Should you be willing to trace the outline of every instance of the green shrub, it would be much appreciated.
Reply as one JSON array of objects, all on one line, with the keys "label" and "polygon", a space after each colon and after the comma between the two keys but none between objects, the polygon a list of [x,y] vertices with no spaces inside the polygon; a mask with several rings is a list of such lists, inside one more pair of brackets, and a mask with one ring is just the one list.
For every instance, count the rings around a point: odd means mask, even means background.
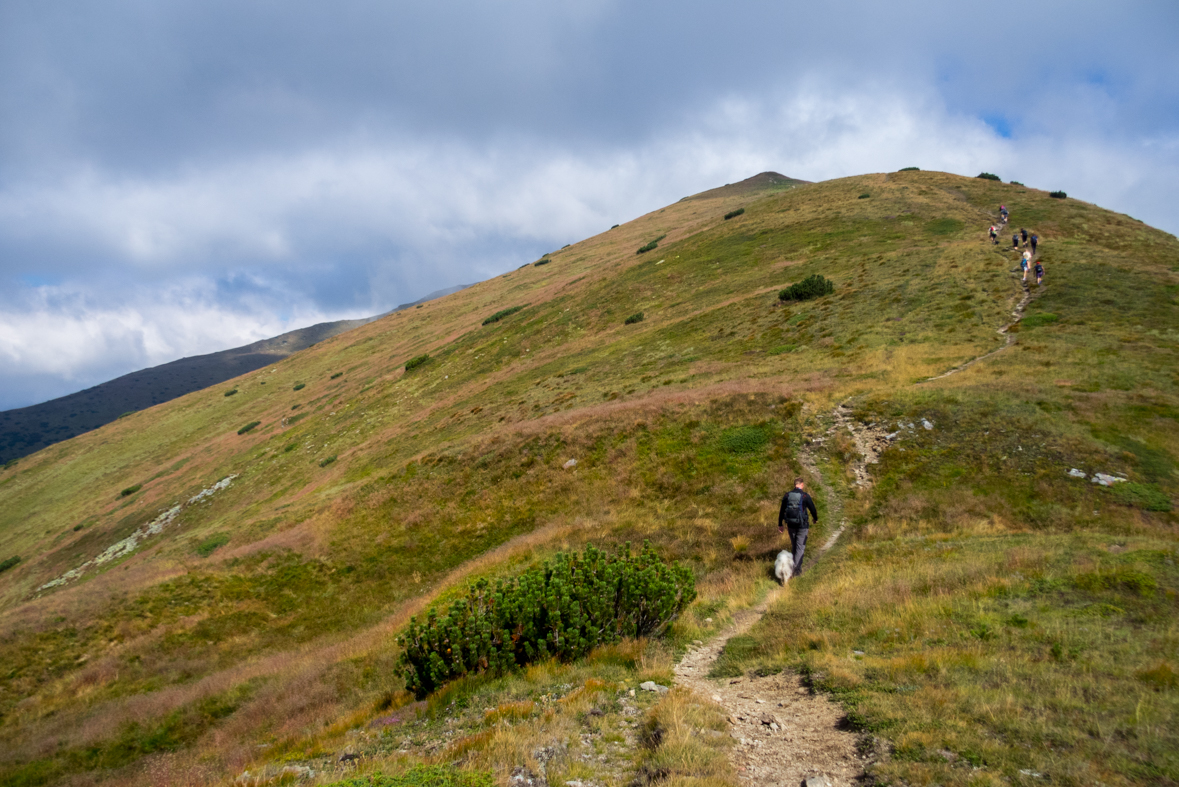
[{"label": "green shrub", "polygon": [[740,454],[746,454],[756,452],[769,443],[769,435],[765,427],[749,425],[727,429],[721,434],[720,441],[721,448],[729,453]]},{"label": "green shrub", "polygon": [[238,436],[244,434],[252,430],[260,425],[261,421],[253,421],[240,428],[237,432]]},{"label": "green shrub", "polygon": [[406,362],[405,367],[405,371],[408,372],[421,366],[431,360],[430,354],[426,353],[415,357]]},{"label": "green shrub", "polygon": [[549,264],[552,260],[549,258],[545,257],[533,263],[533,266],[537,267]]},{"label": "green shrub", "polygon": [[523,305],[515,306],[504,309],[497,312],[482,321],[483,326],[497,322],[526,308],[527,304]]},{"label": "green shrub", "polygon": [[235,388],[225,392],[224,395],[226,397],[232,396],[238,393],[238,389]]},{"label": "green shrub", "polygon": [[612,225],[610,229],[618,228],[620,225],[618,224],[614,224],[616,225]]},{"label": "green shrub", "polygon": [[334,463],[337,459],[336,454],[331,456],[327,457],[319,462],[318,466],[322,468]]},{"label": "green shrub", "polygon": [[871,197],[870,193],[863,193],[858,196],[858,199],[867,199]]},{"label": "green shrub", "polygon": [[980,179],[984,179],[994,181],[1002,181],[997,175],[991,173],[983,172],[976,176],[976,177]]},{"label": "green shrub", "polygon": [[644,321],[645,317],[643,312],[639,312],[629,316],[625,319],[624,324],[633,324]]},{"label": "green shrub", "polygon": [[297,382],[293,387],[293,390],[296,391],[303,390],[301,389],[305,388],[305,383],[301,382]]},{"label": "green shrub", "polygon": [[1115,484],[1111,489],[1113,496],[1121,503],[1149,511],[1166,512],[1172,510],[1172,500],[1158,485],[1130,482]]},{"label": "green shrub", "polygon": [[629,543],[623,552],[611,555],[588,544],[583,553],[557,554],[553,560],[509,580],[497,580],[494,587],[484,578],[469,587],[466,598],[454,601],[443,615],[433,608],[422,623],[414,617],[397,641],[403,649],[398,666],[408,689],[421,699],[448,681],[473,673],[489,672],[499,674],[554,657],[566,662],[585,656],[595,647],[629,637],[656,635],[696,597],[693,574],[687,567],[665,564],[646,541],[641,552],[632,556]]},{"label": "green shrub", "polygon": [[636,254],[641,254],[654,249],[658,246],[659,241],[665,238],[667,234],[664,234],[642,246],[636,252]]},{"label": "green shrub", "polygon": [[498,783],[492,773],[481,771],[476,772],[457,769],[451,765],[415,765],[402,773],[395,775],[388,775],[378,772],[330,783],[324,787],[495,787]]},{"label": "green shrub", "polygon": [[724,220],[729,220],[733,218],[745,214],[745,208],[739,208],[724,215]]},{"label": "green shrub", "polygon": [[128,411],[119,415],[116,420],[120,420],[129,416],[133,415],[137,411]]},{"label": "green shrub", "polygon": [[22,561],[19,556],[12,556],[0,562],[0,573],[1,573],[15,566]]},{"label": "green shrub", "polygon": [[19,462],[19,458],[14,458],[9,460],[3,465],[3,469],[6,470],[14,466]]},{"label": "green shrub", "polygon": [[120,493],[120,497],[126,497],[130,496],[134,494],[142,488],[142,484],[137,484],[130,487],[123,489]]},{"label": "green shrub", "polygon": [[1067,193],[1063,191],[1054,191],[1049,194],[1050,198],[1063,199],[1067,199]]},{"label": "green shrub", "polygon": [[834,283],[819,274],[813,274],[779,292],[779,301],[802,301],[834,293]]},{"label": "green shrub", "polygon": [[1021,186],[1022,187],[1026,185],[1021,182],[1013,180],[1012,180],[1011,179],[1010,184],[1013,185]]},{"label": "green shrub", "polygon": [[906,167],[899,170],[898,169],[899,172],[914,171],[919,171],[921,170],[917,167]]},{"label": "green shrub", "polygon": [[226,533],[217,533],[200,543],[196,548],[197,554],[202,557],[207,557],[212,554],[215,550],[229,542],[229,535]]},{"label": "green shrub", "polygon": [[332,380],[336,379],[342,376],[343,376],[344,372],[338,372],[331,375],[330,378]]}]

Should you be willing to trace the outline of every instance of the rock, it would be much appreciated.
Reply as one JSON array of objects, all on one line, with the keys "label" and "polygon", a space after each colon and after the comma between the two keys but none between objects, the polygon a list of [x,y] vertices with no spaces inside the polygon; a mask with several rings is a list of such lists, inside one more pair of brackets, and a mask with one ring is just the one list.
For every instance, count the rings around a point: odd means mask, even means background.
[{"label": "rock", "polygon": [[761,704],[765,704],[766,701],[762,699],[756,699],[756,703]]},{"label": "rock", "polygon": [[932,430],[934,427],[933,423],[926,419],[922,419],[922,425],[925,430]]},{"label": "rock", "polygon": [[295,765],[287,765],[281,769],[278,774],[280,778],[284,776],[293,776],[297,779],[312,779],[315,775],[314,770],[307,766]]},{"label": "rock", "polygon": [[600,717],[604,715],[604,711],[599,708],[595,707],[586,712],[588,716],[596,717]]},{"label": "rock", "polygon": [[713,619],[709,617],[704,619],[704,623],[707,624],[712,624],[713,620]]},{"label": "rock", "polygon": [[853,654],[856,655],[861,656],[865,655],[865,652],[860,650],[853,650]]},{"label": "rock", "polygon": [[541,776],[536,775],[528,768],[524,766],[516,766],[512,771],[508,781],[509,787],[547,787],[547,781]]},{"label": "rock", "polygon": [[775,716],[767,714],[761,716],[760,720],[761,724],[767,726],[776,725],[777,720]]},{"label": "rock", "polygon": [[891,441],[897,438],[899,431],[895,432],[889,433],[885,435],[885,439]]},{"label": "rock", "polygon": [[711,696],[712,701],[719,703],[723,702],[722,698],[718,695],[715,694]]},{"label": "rock", "polygon": [[660,694],[666,693],[669,691],[668,687],[657,684],[652,681],[647,681],[640,684],[639,688],[646,691],[656,692]]},{"label": "rock", "polygon": [[636,692],[633,688],[628,691],[628,696],[632,697],[636,697]]},{"label": "rock", "polygon": [[1044,778],[1044,774],[1031,770],[1027,770],[1021,769],[1020,772],[1023,775],[1028,776],[1034,778]]},{"label": "rock", "polygon": [[780,729],[779,725],[775,722],[767,726],[769,726],[771,730],[776,732]]},{"label": "rock", "polygon": [[1076,468],[1071,468],[1068,473],[1068,476],[1075,478],[1086,479],[1087,477],[1086,473]]},{"label": "rock", "polygon": [[825,776],[819,775],[804,777],[801,785],[803,787],[834,787],[833,782]]},{"label": "rock", "polygon": [[570,458],[563,466],[564,469],[569,469],[575,467],[578,463],[575,458]]},{"label": "rock", "polygon": [[1119,482],[1126,482],[1127,478],[1118,477],[1102,473],[1095,473],[1091,480],[1094,483],[1109,487]]}]

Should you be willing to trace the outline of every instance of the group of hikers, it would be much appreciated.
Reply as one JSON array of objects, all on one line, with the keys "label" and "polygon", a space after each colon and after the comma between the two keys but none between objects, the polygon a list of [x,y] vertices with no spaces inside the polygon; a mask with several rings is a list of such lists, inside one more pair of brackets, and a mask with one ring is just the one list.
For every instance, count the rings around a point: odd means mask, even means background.
[{"label": "group of hikers", "polygon": [[[1027,285],[1029,270],[1034,274],[1036,285],[1040,286],[1044,276],[1044,269],[1042,263],[1036,256],[1039,239],[1036,233],[1029,233],[1024,227],[1012,234],[1012,251],[1019,251],[1022,245],[1023,250],[1020,260],[1020,268],[1025,289]],[[999,211],[1000,217],[998,225],[992,224],[989,229],[989,235],[993,245],[999,245],[999,234],[1002,228],[1008,224],[1009,213],[1005,205],[1000,205]]]}]

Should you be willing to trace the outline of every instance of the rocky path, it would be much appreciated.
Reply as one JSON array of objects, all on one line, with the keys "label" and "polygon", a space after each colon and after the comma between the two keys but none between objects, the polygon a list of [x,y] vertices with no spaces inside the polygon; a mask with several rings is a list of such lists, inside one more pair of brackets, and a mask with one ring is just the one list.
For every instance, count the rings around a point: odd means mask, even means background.
[{"label": "rocky path", "polygon": [[[738,614],[731,626],[709,642],[688,651],[675,668],[676,682],[719,704],[727,711],[732,737],[737,741],[732,757],[743,784],[771,787],[777,786],[838,787],[856,784],[863,776],[870,758],[859,750],[860,737],[844,728],[844,711],[824,696],[810,693],[798,675],[782,673],[764,677],[744,677],[733,679],[712,679],[707,676],[729,639],[748,632],[778,598],[789,592],[788,587],[775,589],[758,606]],[[886,443],[883,429],[857,424],[844,404],[834,408],[828,436],[842,430],[849,431],[860,455],[852,468],[858,486],[872,483],[866,467],[875,462]],[[840,525],[806,565],[809,571],[824,553],[836,544],[846,525],[840,495],[825,479],[808,446],[799,452],[800,463],[824,491],[827,519]]]}]

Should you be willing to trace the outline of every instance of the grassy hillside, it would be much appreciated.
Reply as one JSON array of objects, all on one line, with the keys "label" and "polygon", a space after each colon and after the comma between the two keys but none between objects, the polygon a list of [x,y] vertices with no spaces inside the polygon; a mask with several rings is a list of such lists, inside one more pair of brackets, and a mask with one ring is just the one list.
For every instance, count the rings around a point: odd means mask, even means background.
[{"label": "grassy hillside", "polygon": [[[779,495],[813,458],[821,512],[840,504],[851,525],[836,548],[722,658],[721,671],[796,669],[847,704],[851,722],[891,752],[874,774],[893,783],[1033,783],[1040,772],[1063,784],[1179,782],[1176,528],[1179,241],[1131,218],[1032,189],[939,173],[899,172],[808,184],[769,174],[696,195],[445,298],[388,316],[232,381],[156,406],[30,456],[0,473],[0,559],[20,557],[0,578],[0,781],[13,784],[218,783],[248,770],[286,780],[279,768],[313,768],[319,781],[341,778],[340,752],[363,751],[365,769],[457,762],[502,776],[556,740],[549,777],[729,782],[720,741],[688,732],[720,725],[702,698],[627,696],[641,679],[668,680],[675,650],[719,627],[767,588]],[[468,679],[415,706],[394,671],[397,631],[426,605],[455,598],[469,579],[511,575],[560,549],[646,540],[694,570],[701,595],[664,641],[612,647],[577,665],[543,664],[515,677]],[[1007,349],[944,379],[928,380],[1005,344],[998,332],[1023,294],[1013,254],[985,237],[1001,201],[1016,225],[1038,231],[1046,273]],[[836,403],[895,436],[866,488],[853,484],[851,438],[828,430]],[[813,273],[834,281],[834,295],[783,305],[777,292]],[[650,739],[624,725],[638,711],[673,732]],[[1071,468],[1128,478],[1110,489],[1067,475]],[[836,523],[824,516],[810,540],[822,544]],[[678,759],[668,746],[709,745]]]}]

